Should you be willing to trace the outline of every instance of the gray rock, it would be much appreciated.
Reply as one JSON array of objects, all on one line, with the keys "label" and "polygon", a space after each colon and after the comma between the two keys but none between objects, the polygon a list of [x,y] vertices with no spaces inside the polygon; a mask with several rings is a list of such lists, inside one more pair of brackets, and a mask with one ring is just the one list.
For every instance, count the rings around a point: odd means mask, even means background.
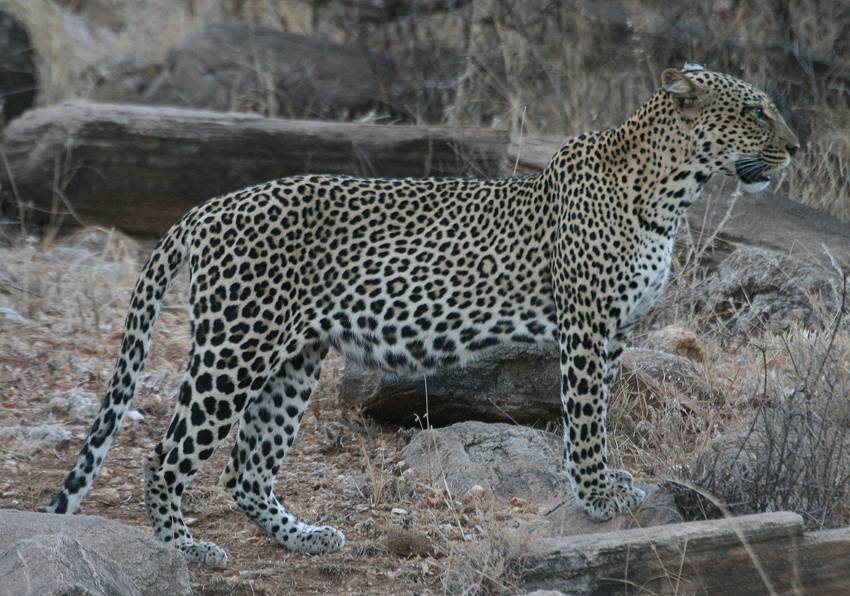
[{"label": "gray rock", "polygon": [[443,428],[426,430],[417,434],[404,450],[405,460],[420,480],[435,486],[442,486],[444,480],[453,495],[459,496],[478,484],[499,500],[508,501],[516,497],[540,503],[547,503],[564,495],[570,490],[563,471],[561,438],[553,434],[530,428],[500,423],[463,422]]},{"label": "gray rock", "polygon": [[641,507],[630,515],[624,515],[603,523],[593,522],[574,500],[563,467],[561,438],[553,434],[530,428],[499,423],[464,422],[446,427],[421,431],[404,450],[405,460],[420,481],[435,487],[448,486],[453,496],[458,497],[478,485],[502,503],[518,498],[539,505],[540,515],[520,525],[522,529],[536,535],[558,536],[599,532],[680,522],[682,517],[670,492],[654,485],[644,486],[648,497]]},{"label": "gray rock", "polygon": [[[440,370],[424,379],[421,375],[397,375],[363,367],[354,363],[347,364],[338,395],[343,404],[361,407],[364,414],[385,422],[410,426],[425,424],[426,418],[433,427],[468,420],[532,424],[560,420],[560,374],[558,348],[554,346],[505,345],[486,352],[477,360],[465,367]],[[700,365],[682,357],[650,349],[629,348],[624,351],[619,382],[629,384],[628,389],[634,391],[648,390],[661,396],[676,392],[702,399],[710,392]]]},{"label": "gray rock", "polygon": [[43,424],[32,426],[8,426],[0,427],[0,442],[6,442],[17,441],[23,443],[39,446],[57,446],[70,440],[71,434],[69,430],[62,424]]},{"label": "gray rock", "polygon": [[25,317],[15,310],[10,307],[0,307],[0,318],[1,318],[12,323],[24,325],[33,323],[32,321]]},{"label": "gray rock", "polygon": [[[149,66],[125,61],[116,66],[117,73],[127,73],[109,87],[110,99],[224,111],[247,111],[279,116],[344,119],[366,112],[378,106],[402,108],[404,84],[391,59],[356,46],[336,44],[321,38],[292,33],[249,22],[233,21],[209,24],[184,36],[173,48],[161,73],[149,83],[139,96],[132,91],[145,85],[140,78],[156,71]],[[115,97],[123,90],[128,91],[124,97]]]},{"label": "gray rock", "polygon": [[65,415],[72,414],[74,419],[90,419],[96,411],[98,407],[96,397],[94,393],[77,387],[71,389],[54,393],[48,404],[48,409],[51,413],[59,415]]},{"label": "gray rock", "polygon": [[711,390],[707,382],[704,371],[700,365],[687,358],[663,351],[641,348],[627,348],[623,353],[618,383],[628,390],[634,392],[647,392],[658,398],[663,398],[674,395],[703,401],[711,397]]},{"label": "gray rock", "polygon": [[94,516],[67,516],[26,512],[5,509],[0,511],[0,573],[3,579],[0,594],[55,596],[72,594],[76,596],[115,595],[128,596],[191,595],[191,588],[186,562],[178,551],[160,543],[139,529]]},{"label": "gray rock", "polygon": [[721,262],[717,274],[709,279],[706,285],[699,290],[701,311],[717,316],[728,330],[741,334],[767,328],[775,332],[783,331],[796,323],[811,325],[817,322],[816,305],[821,304],[833,311],[840,304],[841,280],[836,271],[768,249],[747,247],[737,249]]},{"label": "gray rock", "polygon": [[704,358],[704,353],[701,341],[693,331],[676,325],[670,325],[662,328],[650,330],[641,340],[641,347],[665,352],[686,358],[695,362],[702,362]]}]

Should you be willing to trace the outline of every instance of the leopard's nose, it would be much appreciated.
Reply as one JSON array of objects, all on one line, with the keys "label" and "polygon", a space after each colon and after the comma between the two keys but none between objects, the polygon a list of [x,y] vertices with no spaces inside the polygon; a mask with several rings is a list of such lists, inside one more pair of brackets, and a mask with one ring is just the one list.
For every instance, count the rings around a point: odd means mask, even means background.
[{"label": "leopard's nose", "polygon": [[799,145],[795,144],[787,144],[786,147],[787,153],[788,151],[789,156],[793,157],[799,148]]}]

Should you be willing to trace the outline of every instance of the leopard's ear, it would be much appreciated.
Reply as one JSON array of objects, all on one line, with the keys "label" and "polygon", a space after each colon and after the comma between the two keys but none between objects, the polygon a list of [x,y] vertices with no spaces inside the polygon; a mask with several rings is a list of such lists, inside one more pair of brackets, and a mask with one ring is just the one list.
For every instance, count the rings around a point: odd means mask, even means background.
[{"label": "leopard's ear", "polygon": [[671,69],[664,70],[661,76],[661,84],[663,88],[675,102],[678,108],[688,117],[694,117],[700,110],[701,106],[705,103],[704,99],[707,94],[704,88],[685,73],[677,69]]},{"label": "leopard's ear", "polygon": [[696,97],[700,95],[704,92],[703,88],[686,74],[679,70],[674,68],[664,70],[661,76],[661,84],[663,89],[669,94],[674,97]]}]

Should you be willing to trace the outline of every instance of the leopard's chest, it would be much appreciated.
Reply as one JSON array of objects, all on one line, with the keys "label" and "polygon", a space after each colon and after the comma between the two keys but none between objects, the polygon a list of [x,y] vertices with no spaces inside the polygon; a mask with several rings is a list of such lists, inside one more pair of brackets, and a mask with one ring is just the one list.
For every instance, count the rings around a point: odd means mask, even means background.
[{"label": "leopard's chest", "polygon": [[626,328],[632,326],[645,316],[656,303],[668,281],[672,262],[673,238],[656,237],[652,238],[642,238],[635,255],[627,265],[626,282],[626,290],[621,295],[621,310],[620,328]]}]

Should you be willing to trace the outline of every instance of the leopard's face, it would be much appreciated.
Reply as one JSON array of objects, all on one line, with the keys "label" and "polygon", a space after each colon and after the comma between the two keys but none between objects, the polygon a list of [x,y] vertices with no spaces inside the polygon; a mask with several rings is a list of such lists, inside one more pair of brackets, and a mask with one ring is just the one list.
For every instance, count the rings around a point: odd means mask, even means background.
[{"label": "leopard's face", "polygon": [[749,84],[728,75],[686,66],[683,71],[664,71],[663,84],[691,124],[692,147],[695,154],[709,160],[720,170],[739,179],[747,190],[762,190],[768,185],[772,174],[788,165],[799,146],[799,141],[783,119],[779,111],[765,93]]}]

